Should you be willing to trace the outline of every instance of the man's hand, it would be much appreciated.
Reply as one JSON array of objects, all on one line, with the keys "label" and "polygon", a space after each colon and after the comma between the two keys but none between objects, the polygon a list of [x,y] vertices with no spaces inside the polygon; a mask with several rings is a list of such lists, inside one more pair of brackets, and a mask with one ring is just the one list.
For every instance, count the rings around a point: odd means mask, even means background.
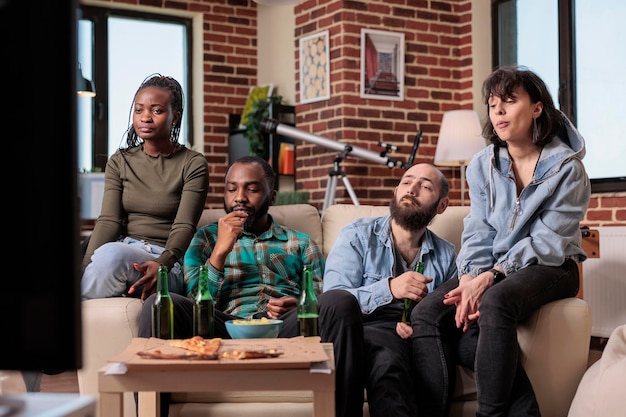
[{"label": "man's hand", "polygon": [[218,219],[218,230],[217,241],[209,259],[212,266],[219,270],[223,270],[225,258],[232,250],[239,236],[243,233],[244,227],[244,223],[248,216],[247,212],[241,211],[233,211]]},{"label": "man's hand", "polygon": [[396,325],[396,329],[397,333],[402,339],[406,339],[412,336],[413,331],[411,326],[407,324],[402,322],[398,322]]},{"label": "man's hand", "polygon": [[401,299],[408,298],[417,302],[423,299],[428,293],[428,289],[427,284],[431,282],[433,278],[426,277],[422,274],[414,271],[407,271],[397,277],[389,280],[390,291],[395,299]]},{"label": "man's hand", "polygon": [[297,302],[296,298],[284,296],[279,298],[271,298],[268,303],[267,308],[267,313],[268,317],[272,319],[276,319],[283,314],[297,307]]}]

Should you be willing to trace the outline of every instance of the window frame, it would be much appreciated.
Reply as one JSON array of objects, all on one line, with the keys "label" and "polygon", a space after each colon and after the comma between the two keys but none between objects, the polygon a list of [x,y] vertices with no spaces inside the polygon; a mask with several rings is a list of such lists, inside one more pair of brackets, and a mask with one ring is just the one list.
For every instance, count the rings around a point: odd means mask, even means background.
[{"label": "window frame", "polygon": [[[574,0],[558,0],[559,77],[558,101],[562,112],[576,125],[577,121],[576,71],[575,18]],[[492,16],[493,68],[508,62],[501,62],[508,57],[502,57],[501,51],[509,51],[517,57],[517,34],[514,30],[514,37],[509,33],[510,38],[508,43],[504,46],[500,35],[501,21],[508,18],[511,23],[516,19],[515,12],[516,0],[492,0]],[[626,191],[626,177],[614,177],[610,178],[591,178],[591,191],[594,193]],[[513,28],[516,25],[508,25]]]},{"label": "window frame", "polygon": [[194,140],[193,99],[191,92],[193,91],[193,83],[192,70],[193,66],[192,39],[192,18],[149,12],[84,5],[79,5],[79,19],[90,20],[93,24],[93,77],[92,81],[97,94],[94,100],[92,119],[93,123],[92,136],[92,170],[100,170],[104,172],[108,158],[108,143],[109,139],[108,114],[109,65],[108,58],[108,26],[107,22],[109,17],[132,19],[166,23],[179,24],[185,27],[186,38],[185,43],[187,64],[186,73],[187,84],[185,98],[185,108],[190,110],[185,113],[187,118],[186,135],[186,145],[193,148]]}]

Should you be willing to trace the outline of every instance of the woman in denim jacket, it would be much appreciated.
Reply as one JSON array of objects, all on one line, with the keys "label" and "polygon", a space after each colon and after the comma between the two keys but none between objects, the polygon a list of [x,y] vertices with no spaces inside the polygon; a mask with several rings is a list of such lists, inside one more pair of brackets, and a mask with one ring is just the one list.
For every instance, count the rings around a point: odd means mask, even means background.
[{"label": "woman in denim jacket", "polygon": [[466,169],[472,210],[465,219],[461,248],[457,259],[458,279],[449,280],[418,304],[413,313],[413,354],[420,417],[448,415],[455,382],[455,367],[458,363],[475,371],[477,385],[478,416],[539,416],[540,412],[532,386],[520,362],[516,327],[544,304],[576,295],[579,285],[577,264],[587,257],[581,246],[580,222],[584,217],[590,198],[590,185],[582,160],[585,154],[584,140],[570,121],[556,108],[544,82],[533,72],[523,67],[508,67],[495,70],[483,83],[483,94],[489,117],[483,128],[483,136],[490,140],[491,145],[476,154]]}]

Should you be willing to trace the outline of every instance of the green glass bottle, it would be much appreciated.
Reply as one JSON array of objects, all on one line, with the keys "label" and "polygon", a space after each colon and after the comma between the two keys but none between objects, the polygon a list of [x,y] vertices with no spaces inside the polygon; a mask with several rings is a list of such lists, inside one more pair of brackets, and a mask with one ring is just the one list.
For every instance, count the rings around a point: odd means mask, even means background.
[{"label": "green glass bottle", "polygon": [[158,277],[156,294],[152,308],[152,336],[163,339],[174,339],[174,308],[172,300],[169,293],[168,284],[168,268],[162,264],[158,270]]},{"label": "green glass bottle", "polygon": [[312,269],[311,265],[305,265],[302,274],[302,289],[297,306],[297,318],[299,323],[300,333],[301,336],[319,336],[318,327],[319,311],[318,301],[312,276]]},{"label": "green glass bottle", "polygon": [[[402,322],[409,325],[411,324],[410,319],[411,312],[413,309],[416,303],[415,301],[407,298],[403,299],[404,305],[402,316]],[[415,268],[415,272],[423,273],[424,269],[424,265],[422,261],[418,261]]]},{"label": "green glass bottle", "polygon": [[214,326],[215,306],[209,289],[208,268],[206,265],[201,265],[199,269],[198,287],[193,308],[193,336],[200,336],[206,339],[214,337]]}]

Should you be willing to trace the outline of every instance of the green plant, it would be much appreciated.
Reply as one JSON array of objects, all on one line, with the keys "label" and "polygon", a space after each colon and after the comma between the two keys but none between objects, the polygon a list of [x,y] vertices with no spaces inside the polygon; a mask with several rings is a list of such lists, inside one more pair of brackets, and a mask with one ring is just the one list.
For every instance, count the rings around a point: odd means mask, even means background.
[{"label": "green plant", "polygon": [[309,202],[309,192],[305,191],[279,191],[276,195],[276,199],[274,205],[304,204]]},{"label": "green plant", "polygon": [[248,114],[244,125],[245,129],[244,134],[248,139],[249,143],[249,151],[253,154],[263,157],[266,157],[265,141],[265,135],[261,132],[260,127],[261,122],[266,118],[269,117],[269,110],[271,105],[281,103],[283,97],[279,95],[273,95],[269,97],[260,99],[254,102],[251,110]]}]

